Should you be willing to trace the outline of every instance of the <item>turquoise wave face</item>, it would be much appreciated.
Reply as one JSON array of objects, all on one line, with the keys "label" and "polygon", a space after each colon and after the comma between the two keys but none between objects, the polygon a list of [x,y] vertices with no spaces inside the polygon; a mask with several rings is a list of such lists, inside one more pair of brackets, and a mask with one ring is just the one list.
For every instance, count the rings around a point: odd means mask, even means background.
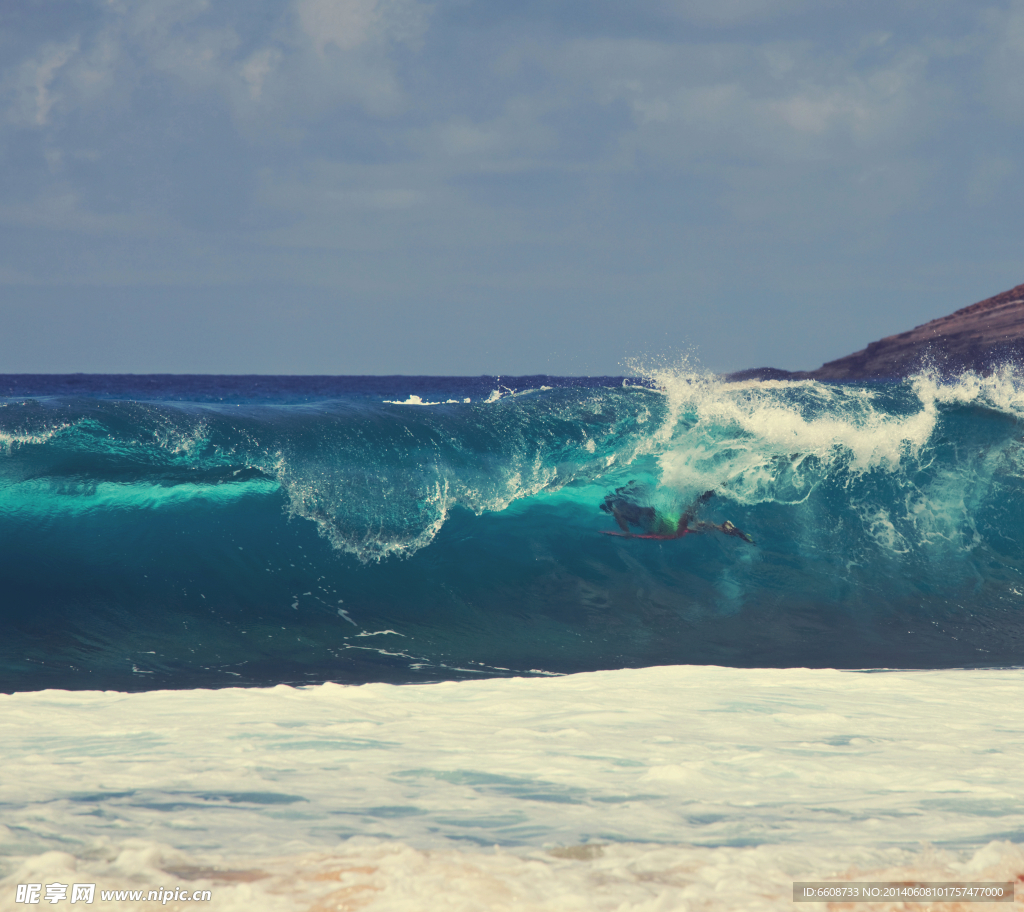
[{"label": "turquoise wave face", "polygon": [[[543,379],[492,389],[477,381],[401,380],[318,399],[309,395],[247,395],[184,401],[168,378],[148,398],[29,396],[0,400],[0,624],[0,687],[139,688],[309,681],[418,680],[682,663],[758,666],[933,667],[1020,664],[1024,506],[1020,383],[1013,373],[941,383],[925,374],[902,384],[845,386],[799,383],[727,384],[682,370],[652,374],[645,383]],[[689,508],[690,536],[659,540],[601,534],[673,529]],[[757,543],[720,532],[726,519]]]}]

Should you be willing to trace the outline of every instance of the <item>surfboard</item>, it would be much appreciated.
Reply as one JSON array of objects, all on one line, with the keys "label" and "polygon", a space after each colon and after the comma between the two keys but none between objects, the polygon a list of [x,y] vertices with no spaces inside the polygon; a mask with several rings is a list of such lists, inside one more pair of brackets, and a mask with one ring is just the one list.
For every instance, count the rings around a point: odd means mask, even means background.
[{"label": "surfboard", "polygon": [[669,535],[661,535],[648,533],[644,534],[640,534],[626,533],[617,531],[601,530],[601,534],[617,537],[652,540],[674,540],[682,537],[686,534],[690,534],[689,530],[682,535],[677,534]]}]

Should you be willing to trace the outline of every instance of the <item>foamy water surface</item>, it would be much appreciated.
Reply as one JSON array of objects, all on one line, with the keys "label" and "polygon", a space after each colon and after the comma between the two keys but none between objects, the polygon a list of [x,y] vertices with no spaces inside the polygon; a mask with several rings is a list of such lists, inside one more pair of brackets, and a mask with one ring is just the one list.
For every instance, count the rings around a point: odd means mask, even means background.
[{"label": "foamy water surface", "polygon": [[789,909],[793,880],[1012,880],[1024,875],[1020,759],[1024,754],[1024,670],[856,673],[825,670],[745,670],[710,667],[664,667],[528,679],[506,679],[410,686],[383,685],[117,693],[47,691],[0,696],[0,805],[3,809],[0,909],[13,909],[17,883],[96,882],[101,889],[185,886],[212,890],[214,909]]}]

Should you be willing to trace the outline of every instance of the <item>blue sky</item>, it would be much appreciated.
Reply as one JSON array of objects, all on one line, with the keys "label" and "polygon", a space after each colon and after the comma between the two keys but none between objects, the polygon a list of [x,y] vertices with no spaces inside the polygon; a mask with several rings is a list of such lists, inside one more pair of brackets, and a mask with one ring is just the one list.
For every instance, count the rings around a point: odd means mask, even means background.
[{"label": "blue sky", "polygon": [[759,366],[810,368],[1024,281],[1021,151],[1024,147],[1024,2],[769,0],[289,0],[6,0],[0,7],[0,372],[429,373],[620,374],[627,358],[654,359],[691,351],[713,371]]}]

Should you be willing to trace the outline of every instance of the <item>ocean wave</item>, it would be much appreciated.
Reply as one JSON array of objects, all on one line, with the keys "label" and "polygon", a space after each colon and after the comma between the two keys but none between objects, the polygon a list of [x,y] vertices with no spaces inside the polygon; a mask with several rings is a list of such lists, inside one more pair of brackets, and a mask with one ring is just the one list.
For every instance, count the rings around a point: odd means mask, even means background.
[{"label": "ocean wave", "polygon": [[[164,683],[240,676],[257,684],[273,680],[450,677],[474,673],[561,672],[662,662],[867,665],[1016,664],[1019,660],[1024,491],[1020,422],[1024,387],[1014,371],[944,380],[925,372],[899,384],[830,385],[811,382],[728,383],[684,365],[647,372],[640,381],[456,383],[366,391],[319,401],[195,401],[50,397],[7,399],[0,411],[0,532],[5,550],[6,621],[19,631],[3,645],[6,681],[63,680],[103,669],[117,683],[147,672]],[[701,496],[693,536],[663,543],[602,536],[619,528],[602,506],[619,489],[630,492],[643,516],[678,517]],[[350,640],[362,631],[392,629],[414,640],[400,652]],[[717,533],[726,519],[750,536],[757,546]],[[163,660],[145,659],[154,644]]]}]

